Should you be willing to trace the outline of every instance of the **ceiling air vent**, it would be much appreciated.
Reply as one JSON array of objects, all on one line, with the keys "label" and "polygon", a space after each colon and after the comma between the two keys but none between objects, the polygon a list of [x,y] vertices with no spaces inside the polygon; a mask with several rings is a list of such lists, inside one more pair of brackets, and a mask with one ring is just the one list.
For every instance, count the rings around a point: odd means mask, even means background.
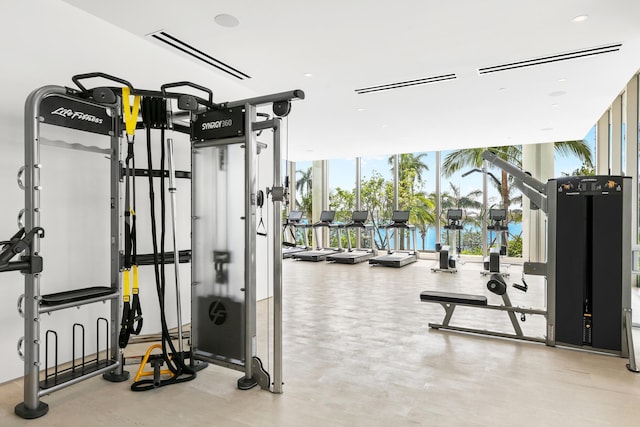
[{"label": "ceiling air vent", "polygon": [[619,51],[622,45],[621,43],[579,50],[526,60],[487,67],[479,68],[478,72],[480,75],[527,67],[537,66],[544,64],[569,60],[613,52]]},{"label": "ceiling air vent", "polygon": [[396,89],[404,87],[428,84],[444,81],[457,79],[456,73],[452,73],[439,76],[434,76],[425,78],[406,81],[382,85],[367,87],[354,90],[358,94],[363,94],[388,90]]},{"label": "ceiling air vent", "polygon": [[174,49],[214,68],[240,80],[248,79],[252,77],[227,64],[200,50],[172,35],[162,30],[149,34],[148,36]]}]

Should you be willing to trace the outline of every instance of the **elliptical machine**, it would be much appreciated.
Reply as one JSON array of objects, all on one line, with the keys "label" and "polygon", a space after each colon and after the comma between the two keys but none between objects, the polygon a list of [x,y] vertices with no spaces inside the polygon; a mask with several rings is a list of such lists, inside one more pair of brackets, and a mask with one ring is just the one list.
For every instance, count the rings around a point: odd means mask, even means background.
[{"label": "elliptical machine", "polygon": [[458,246],[461,231],[463,228],[462,223],[463,210],[459,208],[447,210],[447,223],[444,227],[446,230],[448,244],[441,247],[439,251],[439,262],[438,267],[432,267],[431,272],[440,272],[438,271],[453,273],[457,272],[456,264],[459,259],[459,254],[462,249]]}]

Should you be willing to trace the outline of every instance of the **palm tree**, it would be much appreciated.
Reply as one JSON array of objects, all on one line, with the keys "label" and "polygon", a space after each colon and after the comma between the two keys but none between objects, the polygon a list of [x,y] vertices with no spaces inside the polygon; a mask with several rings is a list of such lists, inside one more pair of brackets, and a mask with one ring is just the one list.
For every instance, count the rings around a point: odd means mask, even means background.
[{"label": "palm tree", "polygon": [[413,204],[410,209],[410,223],[415,225],[419,232],[422,238],[422,250],[425,250],[426,237],[429,227],[435,224],[434,203],[429,196],[422,192],[421,192],[413,196]]},{"label": "palm tree", "polygon": [[[419,197],[417,198],[416,189],[421,189],[423,182],[422,172],[428,170],[427,164],[422,159],[427,156],[427,153],[416,154],[410,153],[398,154],[399,163],[398,161],[399,197],[398,206],[402,209],[406,209],[411,211],[413,207],[420,204]],[[405,233],[405,229],[400,229],[398,234],[400,238],[400,248],[404,250]],[[394,161],[394,155],[388,159],[392,171],[395,171],[396,165]],[[417,219],[416,214],[413,214],[413,219]],[[427,200],[423,196],[422,200]]]},{"label": "palm tree", "polygon": [[[422,173],[429,170],[427,164],[422,159],[426,157],[429,153],[421,153],[419,154],[409,153],[398,154],[399,162],[399,166],[398,175],[399,181],[408,180],[412,188],[417,184],[421,185],[424,182]],[[387,159],[393,174],[395,169],[394,158],[395,156],[392,156]]]},{"label": "palm tree", "polygon": [[310,192],[312,188],[312,167],[308,167],[307,171],[297,170],[295,175],[300,175],[300,177],[296,179],[296,190],[300,192],[301,196]]},{"label": "palm tree", "polygon": [[301,176],[296,178],[296,191],[299,192],[300,198],[296,202],[297,205],[305,214],[310,221],[312,213],[312,167],[308,167],[307,171],[300,170],[296,170],[296,174]]}]

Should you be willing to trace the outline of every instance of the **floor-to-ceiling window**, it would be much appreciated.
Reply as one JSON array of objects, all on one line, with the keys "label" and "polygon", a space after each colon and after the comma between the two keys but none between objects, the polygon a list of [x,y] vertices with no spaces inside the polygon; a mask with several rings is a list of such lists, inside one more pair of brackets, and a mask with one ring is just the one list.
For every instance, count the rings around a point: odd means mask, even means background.
[{"label": "floor-to-ceiling window", "polygon": [[[441,187],[441,224],[443,224],[441,240],[442,244],[452,244],[455,238],[456,245],[463,254],[482,254],[483,241],[482,218],[484,214],[483,199],[483,175],[481,164],[478,160],[483,150],[479,148],[442,151],[441,156],[442,161],[441,168],[442,172]],[[443,227],[448,223],[447,214],[449,209],[463,209],[464,214],[462,222],[463,229],[455,233]]]},{"label": "floor-to-ceiling window", "polygon": [[360,190],[361,198],[361,209],[369,211],[371,220],[376,228],[374,233],[375,245],[380,249],[387,247],[387,237],[384,231],[384,225],[389,222],[393,209],[394,204],[393,195],[393,183],[392,162],[393,156],[378,156],[376,157],[361,157],[361,186]]},{"label": "floor-to-ceiling window", "polygon": [[[329,187],[329,208],[336,211],[335,221],[338,223],[349,223],[352,213],[356,206],[356,158],[349,159],[339,159],[329,160],[328,165],[329,175],[328,179]],[[356,245],[356,235],[350,230],[344,230],[342,234],[342,246],[345,247],[347,237],[351,237],[351,245]],[[330,246],[337,246],[338,231],[331,233]]]}]

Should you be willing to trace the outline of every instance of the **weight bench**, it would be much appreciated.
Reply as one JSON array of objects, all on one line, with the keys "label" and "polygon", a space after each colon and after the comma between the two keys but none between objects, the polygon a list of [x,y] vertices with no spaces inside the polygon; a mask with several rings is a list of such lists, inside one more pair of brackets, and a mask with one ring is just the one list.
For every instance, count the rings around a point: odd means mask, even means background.
[{"label": "weight bench", "polygon": [[[433,323],[429,323],[430,328],[456,331],[524,340],[545,343],[545,339],[541,338],[524,336],[515,313],[546,315],[546,311],[517,307],[513,307],[506,291],[502,296],[504,305],[489,305],[486,296],[456,293],[432,291],[422,291],[419,298],[423,302],[435,302],[441,304],[445,311],[445,316],[441,324]],[[509,317],[516,334],[511,334],[489,330],[468,328],[449,325],[455,309],[457,305],[472,307],[477,307],[494,310],[507,311]]]}]

